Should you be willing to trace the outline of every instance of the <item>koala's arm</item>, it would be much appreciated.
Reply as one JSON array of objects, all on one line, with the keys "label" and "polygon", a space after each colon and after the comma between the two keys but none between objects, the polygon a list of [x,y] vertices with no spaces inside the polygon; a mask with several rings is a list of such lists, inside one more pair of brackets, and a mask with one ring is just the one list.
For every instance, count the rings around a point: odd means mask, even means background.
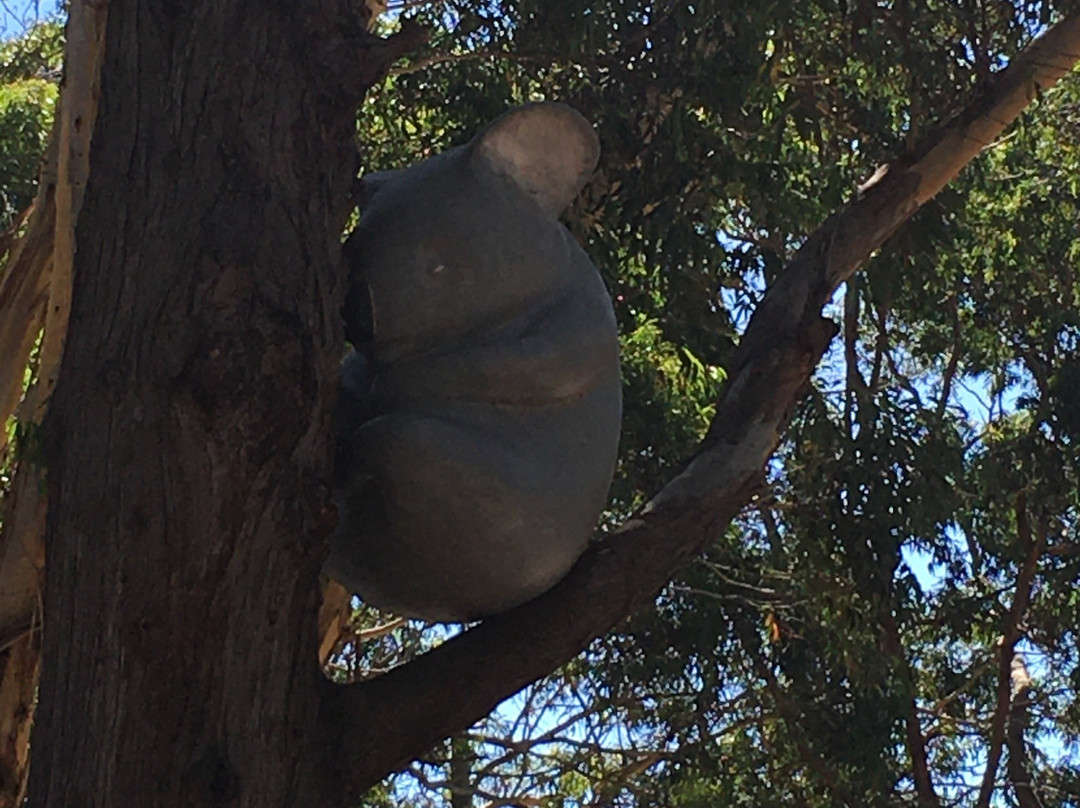
[{"label": "koala's arm", "polygon": [[613,314],[598,277],[595,288],[578,289],[519,315],[507,323],[477,335],[460,344],[395,362],[392,366],[378,370],[374,392],[381,401],[467,401],[526,406],[549,404],[580,396],[617,373],[617,337]]}]

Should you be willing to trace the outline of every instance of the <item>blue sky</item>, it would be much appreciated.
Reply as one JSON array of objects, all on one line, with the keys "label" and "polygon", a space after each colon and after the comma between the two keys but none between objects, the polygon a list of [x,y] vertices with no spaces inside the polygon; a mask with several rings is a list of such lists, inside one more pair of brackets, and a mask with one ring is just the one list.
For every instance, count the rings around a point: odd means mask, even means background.
[{"label": "blue sky", "polygon": [[19,35],[35,22],[54,15],[60,10],[60,3],[56,0],[0,0],[0,38],[5,40]]}]

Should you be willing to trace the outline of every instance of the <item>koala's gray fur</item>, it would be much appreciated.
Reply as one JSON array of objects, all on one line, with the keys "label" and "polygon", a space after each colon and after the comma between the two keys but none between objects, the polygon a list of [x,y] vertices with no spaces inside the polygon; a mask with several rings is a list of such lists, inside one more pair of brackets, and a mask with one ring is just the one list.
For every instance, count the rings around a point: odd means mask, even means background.
[{"label": "koala's gray fur", "polygon": [[537,104],[507,113],[469,143],[406,169],[365,177],[362,219],[344,247],[352,284],[345,310],[346,332],[357,348],[343,366],[338,473],[339,527],[333,539],[328,572],[371,604],[405,615],[444,621],[471,620],[503,611],[542,593],[563,577],[584,549],[606,500],[616,458],[622,406],[616,326],[610,299],[595,267],[557,218],[589,178],[598,158],[598,142],[589,124],[575,111],[561,104]]}]

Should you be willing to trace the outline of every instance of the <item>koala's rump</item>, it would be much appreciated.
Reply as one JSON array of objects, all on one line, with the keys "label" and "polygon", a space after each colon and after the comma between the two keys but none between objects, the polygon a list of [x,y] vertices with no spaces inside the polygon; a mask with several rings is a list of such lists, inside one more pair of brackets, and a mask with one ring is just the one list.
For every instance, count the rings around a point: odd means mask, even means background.
[{"label": "koala's rump", "polygon": [[503,611],[540,594],[560,579],[583,551],[605,501],[615,459],[620,404],[617,385],[607,385],[558,407],[511,408],[480,404],[442,405],[438,415],[399,411],[368,422],[356,436],[358,458],[363,458],[368,484],[345,494],[346,524],[339,530],[348,546],[334,548],[349,555],[347,581],[367,602],[402,613],[434,620],[468,620]]}]

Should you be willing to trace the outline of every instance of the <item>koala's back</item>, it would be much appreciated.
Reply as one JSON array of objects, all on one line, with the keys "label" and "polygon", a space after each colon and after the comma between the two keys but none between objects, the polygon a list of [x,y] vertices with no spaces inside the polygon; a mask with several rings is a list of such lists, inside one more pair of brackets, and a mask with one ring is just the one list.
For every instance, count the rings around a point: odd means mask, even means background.
[{"label": "koala's back", "polygon": [[359,225],[345,245],[345,255],[354,279],[353,296],[364,296],[370,323],[349,322],[358,307],[346,306],[348,333],[369,335],[365,348],[382,364],[431,351],[494,328],[527,307],[582,280],[570,254],[577,246],[557,221],[538,215],[534,204],[497,179],[480,177],[462,165],[461,152],[456,150],[409,169],[389,173],[378,186]]},{"label": "koala's back", "polygon": [[363,423],[345,425],[346,468],[339,469],[341,522],[335,537],[329,571],[371,603],[403,614],[437,620],[470,620],[508,609],[547,590],[565,574],[584,549],[606,499],[616,459],[621,410],[617,333],[610,300],[596,269],[546,206],[550,180],[541,174],[532,197],[528,178],[499,174],[499,154],[478,164],[477,149],[497,146],[519,161],[522,150],[491,135],[521,122],[513,117],[564,117],[564,109],[529,108],[504,118],[472,144],[381,180],[345,250],[354,282],[345,314],[348,329],[366,358],[349,363],[341,413],[365,413]]}]

